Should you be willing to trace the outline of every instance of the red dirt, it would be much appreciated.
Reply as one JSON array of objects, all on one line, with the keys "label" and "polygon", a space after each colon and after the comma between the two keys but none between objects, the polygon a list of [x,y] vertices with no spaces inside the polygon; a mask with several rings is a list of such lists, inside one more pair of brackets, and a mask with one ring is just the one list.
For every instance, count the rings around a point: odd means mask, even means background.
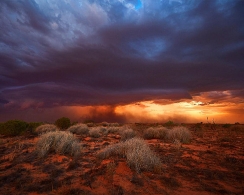
[{"label": "red dirt", "polygon": [[[176,145],[167,141],[155,139],[151,140],[146,140],[152,150],[160,157],[164,169],[160,172],[145,172],[137,173],[127,165],[126,159],[116,156],[103,160],[100,159],[96,156],[97,152],[108,145],[119,142],[120,137],[112,134],[96,138],[77,136],[83,145],[82,154],[78,159],[72,159],[72,157],[52,153],[43,159],[39,159],[34,147],[39,137],[32,136],[6,137],[0,135],[0,191],[2,195],[19,194],[37,195],[44,194],[48,194],[52,195],[61,194],[65,195],[72,194],[78,194],[99,195],[108,194],[119,195],[126,194],[130,195],[137,194],[144,195],[149,194],[200,195],[228,194],[235,195],[244,194],[244,132],[232,132],[219,126],[214,130],[204,125],[202,132],[195,131],[192,124],[187,126],[192,130],[193,137],[191,143],[187,144]],[[130,125],[140,135],[142,131],[152,125],[142,124]]]}]

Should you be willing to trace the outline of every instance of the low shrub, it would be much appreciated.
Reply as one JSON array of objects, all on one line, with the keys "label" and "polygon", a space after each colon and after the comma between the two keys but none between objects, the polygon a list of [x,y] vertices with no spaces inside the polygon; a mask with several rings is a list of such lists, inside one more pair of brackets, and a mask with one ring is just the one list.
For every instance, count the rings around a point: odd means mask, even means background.
[{"label": "low shrub", "polygon": [[146,139],[164,139],[166,135],[166,133],[168,129],[164,127],[151,127],[147,129],[143,132],[143,137]]},{"label": "low shrub", "polygon": [[132,138],[136,136],[136,132],[132,129],[130,128],[128,128],[122,131],[120,131],[121,139],[121,141],[124,141]]},{"label": "low shrub", "polygon": [[30,133],[34,133],[37,127],[41,126],[42,125],[44,124],[40,122],[31,122],[29,123],[28,124],[27,131],[32,132]]},{"label": "low shrub", "polygon": [[35,129],[35,133],[40,134],[52,131],[57,131],[60,129],[56,128],[58,127],[52,124],[44,124],[39,126]]},{"label": "low shrub", "polygon": [[111,127],[107,127],[108,133],[114,134],[118,133],[121,129],[121,127],[117,127],[113,126]]},{"label": "low shrub", "polygon": [[183,143],[189,143],[191,138],[191,133],[186,127],[178,126],[179,127],[175,127],[167,131],[166,137],[170,140],[173,141],[178,140]]},{"label": "low shrub", "polygon": [[109,123],[105,121],[100,124],[105,127],[109,126]]},{"label": "low shrub", "polygon": [[89,134],[90,136],[94,138],[96,138],[101,137],[100,132],[100,128],[98,127],[92,127],[91,129],[90,127]]},{"label": "low shrub", "polygon": [[80,155],[80,150],[81,148],[79,143],[72,133],[68,132],[59,131],[56,131],[52,132],[48,132],[44,134],[42,134],[37,142],[36,147],[37,152],[39,156],[39,157],[43,157],[47,155],[47,154],[51,152],[55,152],[61,154],[68,155],[76,157]]},{"label": "low shrub", "polygon": [[87,135],[89,133],[89,129],[87,125],[85,124],[80,123],[75,125],[74,125],[68,128],[67,131],[69,131],[75,134],[82,135]]},{"label": "low shrub", "polygon": [[4,123],[3,122],[0,128],[0,134],[11,136],[15,136],[20,135],[23,133],[27,131],[28,123],[25,122],[20,120],[10,120],[8,121]]},{"label": "low shrub", "polygon": [[123,157],[125,157],[127,161],[127,163],[130,167],[138,172],[144,171],[149,171],[160,172],[162,167],[161,164],[160,160],[153,151],[151,151],[148,145],[143,139],[139,138],[134,138],[130,139],[125,141],[126,142],[122,142],[112,145],[111,145],[105,148],[98,153],[98,157],[103,159],[116,155]]},{"label": "low shrub", "polygon": [[61,117],[63,118],[60,118],[55,121],[55,125],[59,128],[63,130],[69,128],[71,125],[70,119],[65,117]]}]

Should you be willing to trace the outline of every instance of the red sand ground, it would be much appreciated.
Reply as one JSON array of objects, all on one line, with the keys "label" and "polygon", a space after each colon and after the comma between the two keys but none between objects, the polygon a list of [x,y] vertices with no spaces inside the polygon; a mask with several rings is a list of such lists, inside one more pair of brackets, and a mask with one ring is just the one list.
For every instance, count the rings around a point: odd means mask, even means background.
[{"label": "red sand ground", "polygon": [[[138,173],[128,167],[125,159],[117,157],[101,160],[96,157],[96,153],[107,145],[119,142],[119,136],[111,134],[98,138],[94,138],[77,136],[83,145],[82,156],[75,161],[71,157],[57,154],[49,154],[45,159],[39,159],[35,150],[35,144],[38,139],[36,136],[0,137],[0,194],[6,195],[11,194],[27,194],[31,195],[44,194],[56,195],[81,194],[93,195],[97,194],[130,195],[136,194],[147,195],[163,194],[168,195],[172,194],[177,195],[192,195],[227,194],[231,195],[244,194],[244,132],[232,132],[219,126],[214,130],[204,126],[204,131],[196,131],[189,125],[193,135],[193,138],[190,144],[175,144],[161,140],[146,140],[152,149],[161,158],[163,169],[161,173],[146,172]],[[138,124],[131,127],[140,135],[142,131],[150,126],[145,124]]]}]

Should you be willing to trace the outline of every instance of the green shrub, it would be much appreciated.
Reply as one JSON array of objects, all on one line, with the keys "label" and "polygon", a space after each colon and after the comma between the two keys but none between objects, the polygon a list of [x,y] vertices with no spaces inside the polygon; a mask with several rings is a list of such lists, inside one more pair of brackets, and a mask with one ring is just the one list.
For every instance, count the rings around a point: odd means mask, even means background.
[{"label": "green shrub", "polygon": [[179,127],[174,127],[174,128],[167,131],[166,137],[170,140],[174,142],[176,140],[178,140],[183,143],[189,143],[191,138],[191,133],[186,127],[178,126]]},{"label": "green shrub", "polygon": [[4,123],[3,122],[0,128],[0,134],[6,135],[17,136],[15,135],[20,135],[25,132],[26,132],[28,125],[29,124],[23,121],[17,120],[10,120],[8,121]]},{"label": "green shrub", "polygon": [[151,127],[147,129],[143,132],[143,137],[146,139],[164,139],[166,135],[166,133],[168,129],[167,129],[164,127]]},{"label": "green shrub", "polygon": [[52,124],[44,124],[39,126],[35,129],[35,133],[40,134],[52,131],[57,131],[60,129],[56,128],[58,127]]},{"label": "green shrub", "polygon": [[65,117],[61,117],[63,118],[60,118],[55,121],[55,125],[59,128],[63,130],[69,128],[71,125],[70,119]]},{"label": "green shrub", "polygon": [[39,122],[32,122],[28,123],[27,131],[32,132],[30,133],[34,133],[37,127],[41,126],[43,123]]},{"label": "green shrub", "polygon": [[69,131],[76,134],[81,135],[87,135],[89,132],[88,126],[85,124],[80,123],[75,125],[74,125],[68,128],[67,131]]},{"label": "green shrub", "polygon": [[97,155],[99,158],[103,159],[116,155],[123,157],[125,157],[127,161],[127,163],[130,167],[138,172],[144,171],[149,171],[160,172],[162,167],[161,165],[160,158],[158,158],[154,152],[150,149],[148,145],[143,139],[139,138],[134,138],[130,139],[125,141],[126,142],[121,142],[107,147],[100,151]]},{"label": "green shrub", "polygon": [[68,132],[59,131],[55,131],[53,132],[48,132],[44,134],[42,134],[37,142],[36,147],[37,152],[39,156],[39,157],[43,157],[47,155],[48,153],[53,152],[60,154],[68,155],[76,157],[80,155],[80,150],[81,148],[79,143],[72,133]]}]

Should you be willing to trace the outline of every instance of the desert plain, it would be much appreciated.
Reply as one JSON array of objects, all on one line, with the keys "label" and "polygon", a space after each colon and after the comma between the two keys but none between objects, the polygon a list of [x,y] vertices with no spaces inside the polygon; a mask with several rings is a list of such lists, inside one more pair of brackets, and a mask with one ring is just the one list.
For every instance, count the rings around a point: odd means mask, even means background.
[{"label": "desert plain", "polygon": [[105,149],[118,143],[125,142],[122,138],[121,132],[111,131],[104,132],[108,126],[103,124],[93,124],[93,126],[104,128],[100,131],[98,136],[73,134],[80,144],[80,155],[74,156],[51,151],[43,157],[38,154],[37,143],[41,135],[34,133],[27,133],[17,136],[12,136],[0,135],[0,190],[2,195],[9,195],[14,194],[25,195],[42,195],[47,194],[54,195],[58,194],[63,195],[73,194],[86,195],[103,195],[107,194],[116,195],[155,195],[159,194],[170,195],[211,195],[218,194],[239,195],[244,194],[244,126],[239,124],[237,125],[205,124],[181,124],[190,131],[191,137],[189,143],[183,143],[178,140],[171,140],[164,138],[156,138],[145,136],[145,131],[150,128],[155,128],[162,127],[164,124],[154,123],[150,124],[146,123],[134,123],[132,124],[121,124],[118,126],[133,129],[135,136],[143,140],[148,145],[150,149],[160,160],[160,169],[150,170],[143,169],[137,170],[129,165],[126,156],[116,155],[112,155],[100,158],[99,154]]}]

